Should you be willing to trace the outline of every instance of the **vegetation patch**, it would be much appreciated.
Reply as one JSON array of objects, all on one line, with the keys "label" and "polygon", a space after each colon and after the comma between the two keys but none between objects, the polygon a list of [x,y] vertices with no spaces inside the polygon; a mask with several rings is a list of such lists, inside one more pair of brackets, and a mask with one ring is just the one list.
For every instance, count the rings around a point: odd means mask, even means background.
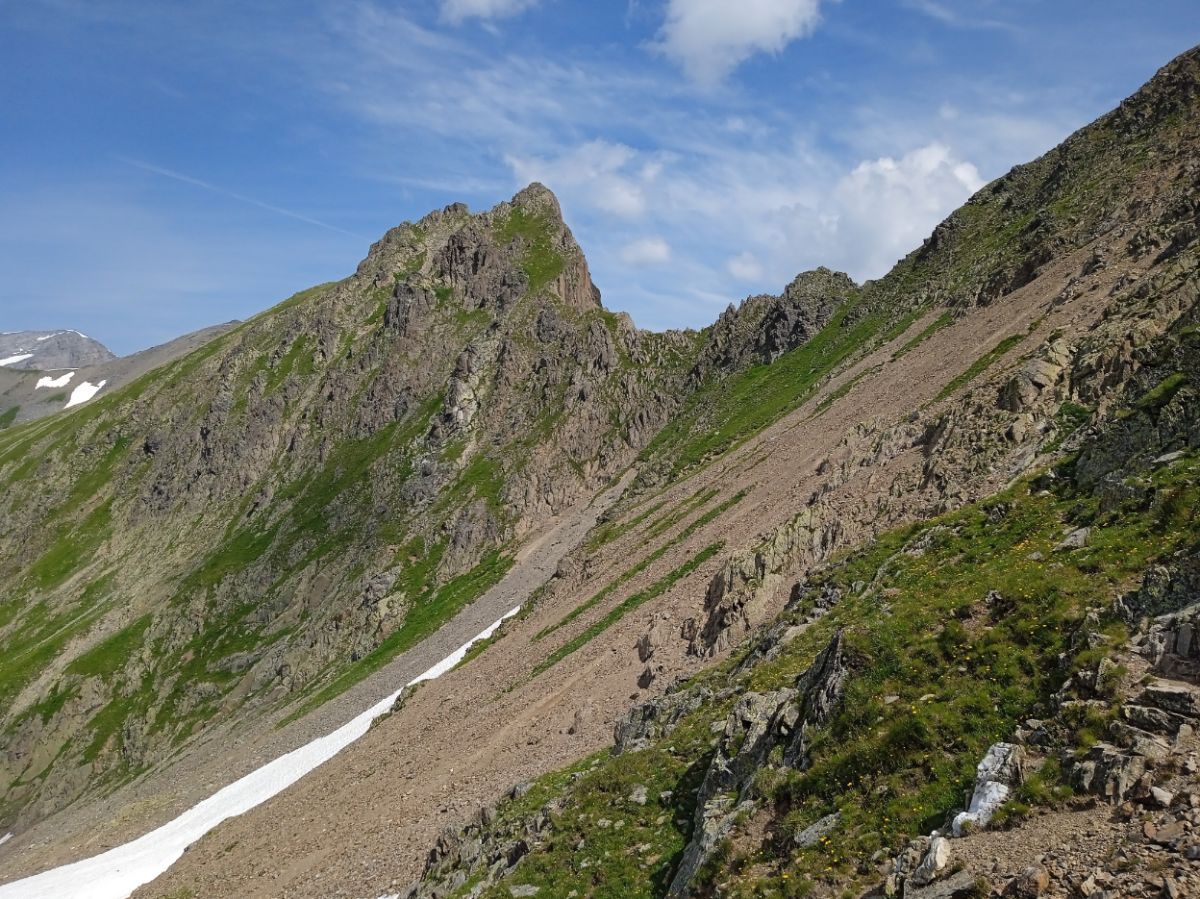
[{"label": "vegetation patch", "polygon": [[1013,348],[1024,340],[1027,334],[1014,334],[1004,339],[994,347],[976,360],[963,372],[950,381],[937,396],[934,402],[939,402],[952,395],[972,381]]},{"label": "vegetation patch", "polygon": [[516,206],[497,225],[497,234],[501,244],[508,245],[519,239],[524,243],[521,266],[528,279],[530,295],[537,295],[562,274],[565,264],[562,254],[554,244],[555,229],[549,218],[543,214],[531,212]]},{"label": "vegetation patch", "polygon": [[432,634],[464,608],[500,581],[515,561],[512,556],[497,551],[488,555],[472,570],[449,580],[443,585],[418,598],[410,604],[403,623],[368,654],[345,670],[280,722],[280,728],[347,690]]},{"label": "vegetation patch", "polygon": [[553,652],[534,669],[533,676],[539,675],[579,649],[641,605],[660,596],[680,579],[690,574],[724,548],[723,541],[709,545],[695,556],[647,588],[628,597],[574,638]]},{"label": "vegetation patch", "polygon": [[[771,364],[757,365],[721,381],[705,385],[688,398],[682,409],[643,452],[642,458],[664,460],[673,476],[708,461],[745,441],[809,399],[823,380],[847,360],[889,334],[890,314],[860,309],[861,295],[845,303],[828,323],[811,341],[782,355]],[[851,318],[852,311],[863,313],[858,319]]]},{"label": "vegetation patch", "polygon": [[143,644],[146,631],[151,623],[151,616],[147,615],[139,619],[122,630],[112,635],[72,661],[68,666],[68,672],[87,677],[98,677],[107,678],[124,668],[127,662]]},{"label": "vegetation patch", "polygon": [[936,333],[952,324],[956,320],[953,312],[947,310],[915,336],[898,349],[892,356],[893,362],[898,360],[923,343]]},{"label": "vegetation patch", "polygon": [[589,537],[585,547],[590,552],[594,552],[610,542],[624,532],[635,529],[643,522],[663,508],[665,501],[650,505],[628,522],[618,519],[613,519],[602,523],[595,528]]},{"label": "vegetation patch", "polygon": [[678,535],[620,574],[606,585],[596,594],[573,609],[559,621],[542,629],[532,638],[535,642],[569,624],[600,603],[619,588],[647,569],[652,564],[681,542],[689,538],[696,532],[742,500],[748,491],[743,490],[698,518]]},{"label": "vegetation patch", "polygon": [[1167,377],[1157,385],[1142,396],[1136,403],[1136,408],[1149,412],[1156,412],[1168,404],[1174,397],[1188,382],[1187,375],[1181,372],[1175,372]]}]

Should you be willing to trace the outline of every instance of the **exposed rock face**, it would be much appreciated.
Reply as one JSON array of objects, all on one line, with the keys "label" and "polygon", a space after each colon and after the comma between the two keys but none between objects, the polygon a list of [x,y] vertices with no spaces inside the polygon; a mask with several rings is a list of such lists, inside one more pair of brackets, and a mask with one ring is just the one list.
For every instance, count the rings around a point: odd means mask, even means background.
[{"label": "exposed rock face", "polygon": [[755,774],[764,767],[773,748],[783,747],[783,765],[803,770],[807,765],[807,732],[825,723],[841,698],[848,674],[842,632],[838,632],[809,668],[797,680],[795,687],[764,693],[744,693],[729,715],[699,790],[693,834],[672,879],[667,895],[677,897],[691,896],[696,875],[734,825],[737,816],[752,811],[758,801],[747,791]]},{"label": "exposed rock face", "polygon": [[805,510],[754,548],[732,556],[710,583],[704,602],[705,617],[688,644],[692,655],[710,656],[726,650],[768,617],[767,599],[784,583],[787,573],[804,564],[813,564],[826,558],[840,544],[841,526],[837,518],[815,505]]},{"label": "exposed rock face", "polygon": [[997,743],[990,748],[977,768],[975,786],[968,809],[954,818],[952,829],[955,837],[987,825],[995,812],[1009,796],[1012,790],[1024,781],[1024,751],[1020,746],[1009,743]]},{"label": "exposed rock face", "polygon": [[805,343],[824,327],[857,286],[847,275],[824,268],[799,274],[787,287],[781,296],[757,295],[746,299],[739,307],[730,306],[712,327],[692,375],[695,382],[755,364],[770,363],[787,351]]},{"label": "exposed rock face", "polygon": [[614,754],[642,749],[652,741],[669,734],[684,717],[703,705],[724,697],[702,687],[671,692],[633,707],[614,727]]}]

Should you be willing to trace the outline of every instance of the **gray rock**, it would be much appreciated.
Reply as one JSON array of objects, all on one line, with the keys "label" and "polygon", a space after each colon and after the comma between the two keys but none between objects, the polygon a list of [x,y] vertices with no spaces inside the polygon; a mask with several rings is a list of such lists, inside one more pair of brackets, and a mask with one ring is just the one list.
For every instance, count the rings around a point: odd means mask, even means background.
[{"label": "gray rock", "polygon": [[924,886],[932,882],[946,867],[950,859],[951,849],[949,841],[943,837],[937,836],[931,839],[929,848],[922,860],[909,877],[907,883],[916,886]]},{"label": "gray rock", "polygon": [[1073,531],[1053,549],[1057,552],[1069,551],[1082,548],[1088,545],[1090,538],[1090,528],[1084,527]]},{"label": "gray rock", "polygon": [[841,812],[835,812],[820,819],[797,833],[794,838],[794,843],[799,847],[810,847],[817,844],[822,838],[835,830],[841,822]]}]

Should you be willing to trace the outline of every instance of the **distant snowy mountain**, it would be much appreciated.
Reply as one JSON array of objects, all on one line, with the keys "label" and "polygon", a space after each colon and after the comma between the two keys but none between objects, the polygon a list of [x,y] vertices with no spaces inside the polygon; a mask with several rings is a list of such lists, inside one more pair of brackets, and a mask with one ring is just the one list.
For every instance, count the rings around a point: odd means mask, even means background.
[{"label": "distant snowy mountain", "polygon": [[80,368],[101,364],[116,359],[116,355],[101,343],[75,330],[0,332],[0,367],[31,370],[46,370]]}]

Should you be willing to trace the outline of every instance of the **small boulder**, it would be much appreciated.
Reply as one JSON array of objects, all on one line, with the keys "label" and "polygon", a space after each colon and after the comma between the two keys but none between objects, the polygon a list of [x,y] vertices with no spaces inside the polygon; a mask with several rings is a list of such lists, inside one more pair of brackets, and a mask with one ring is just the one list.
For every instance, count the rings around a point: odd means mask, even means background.
[{"label": "small boulder", "polygon": [[923,886],[932,882],[946,867],[949,861],[951,851],[949,841],[942,836],[932,838],[929,849],[920,863],[910,877],[908,882],[916,886]]},{"label": "small boulder", "polygon": [[1050,882],[1049,874],[1045,868],[1037,866],[1027,868],[1008,883],[1002,895],[1014,899],[1037,899],[1048,889]]},{"label": "small boulder", "polygon": [[1079,549],[1087,546],[1090,541],[1090,528],[1079,528],[1069,533],[1064,540],[1055,547],[1055,552],[1069,551]]}]

